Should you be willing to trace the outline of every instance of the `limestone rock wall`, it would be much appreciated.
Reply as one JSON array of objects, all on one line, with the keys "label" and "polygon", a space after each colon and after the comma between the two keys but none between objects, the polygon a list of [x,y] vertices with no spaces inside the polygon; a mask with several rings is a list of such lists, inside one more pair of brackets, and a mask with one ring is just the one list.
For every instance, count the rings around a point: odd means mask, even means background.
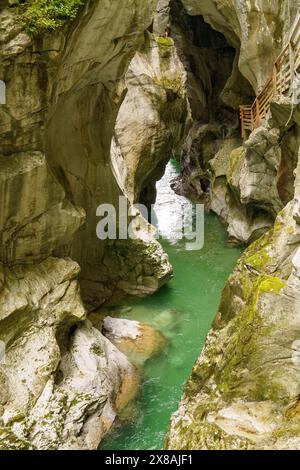
[{"label": "limestone rock wall", "polygon": [[0,448],[69,449],[95,449],[120,412],[135,395],[138,389],[139,378],[135,368],[105,337],[86,320],[87,310],[129,295],[148,295],[161,286],[171,276],[171,267],[165,253],[147,230],[137,240],[104,243],[96,237],[96,209],[102,202],[116,204],[123,193],[114,177],[110,146],[118,110],[124,98],[121,82],[134,54],[145,42],[145,31],[151,24],[156,5],[152,0],[108,1],[88,0],[82,8],[75,22],[54,33],[33,39],[22,31],[13,8],[7,9],[7,2],[0,3],[0,78],[5,84],[5,98],[0,107],[0,340],[5,346],[5,354],[0,363]]},{"label": "limestone rock wall", "polygon": [[[178,412],[173,417],[166,447],[171,448],[299,448],[298,378],[299,202],[299,82],[295,82],[293,95],[274,100],[266,122],[243,143],[239,134],[238,105],[250,102],[267,81],[275,59],[287,39],[300,2],[291,1],[151,0],[86,0],[76,21],[57,32],[34,39],[22,31],[7,1],[0,2],[0,78],[5,84],[5,102],[0,105],[0,338],[5,347],[5,356],[0,363],[0,448],[69,449],[95,449],[118,415],[135,395],[139,379],[135,367],[86,318],[87,312],[125,297],[150,295],[172,276],[169,260],[138,213],[134,217],[144,225],[138,240],[100,241],[96,236],[96,209],[102,202],[118,206],[119,196],[126,195],[129,201],[150,204],[155,200],[155,184],[171,154],[182,152],[182,176],[173,186],[216,212],[227,225],[231,241],[247,244],[273,228],[246,251],[224,290],[222,301],[204,352],[194,368]],[[170,25],[172,38],[160,37]]]},{"label": "limestone rock wall", "polygon": [[178,411],[174,414],[166,446],[171,449],[297,449],[299,445],[299,386],[300,382],[299,367],[299,233],[299,202],[295,199],[287,205],[277,218],[274,228],[247,249],[225,287],[219,309],[202,354],[194,367]]},{"label": "limestone rock wall", "polygon": [[[206,204],[207,209],[216,212],[228,227],[229,238],[235,243],[249,244],[273,225],[275,216],[293,196],[293,172],[296,166],[299,142],[297,132],[290,126],[289,117],[278,129],[273,122],[266,123],[266,128],[257,130],[245,144],[244,150],[237,150],[243,143],[239,136],[238,109],[239,104],[250,104],[266,83],[272,72],[275,60],[288,40],[295,16],[299,8],[298,2],[248,2],[190,1],[186,0],[182,2],[188,14],[193,16],[198,23],[199,31],[199,14],[215,31],[223,33],[227,41],[235,50],[235,56],[232,66],[232,71],[219,89],[215,87],[213,95],[219,97],[219,103],[204,103],[200,113],[194,115],[194,123],[182,154],[183,171],[176,188],[179,193],[189,194]],[[207,108],[217,108],[216,116],[207,116]],[[202,47],[198,48],[198,56],[204,56],[204,41],[202,37]],[[211,65],[206,68],[212,80],[214,76],[214,69]],[[192,60],[184,53],[189,68]],[[192,41],[195,47],[195,26],[193,26],[194,34]]]},{"label": "limestone rock wall", "polygon": [[[228,223],[230,237],[248,243],[270,227],[270,230],[249,246],[239,261],[223,292],[221,302],[203,351],[195,365],[177,412],[173,415],[166,443],[167,449],[299,449],[299,443],[299,277],[299,252],[300,248],[299,215],[299,81],[295,76],[291,95],[275,97],[264,125],[254,131],[246,142],[238,147],[236,140],[228,139],[210,162],[213,175],[211,207]],[[248,47],[248,57],[263,57],[271,46],[273,57],[278,51],[276,44],[282,44],[286,39],[299,3],[239,2],[195,2],[184,1],[191,14],[202,12],[207,20],[231,39],[226,30],[229,24],[241,42],[240,70],[257,91],[263,81],[263,74],[269,73],[268,57],[265,65],[259,65],[261,59],[251,61],[245,66],[243,51]],[[283,20],[284,24],[280,41],[273,28]],[[242,29],[241,36],[234,25],[237,16]],[[256,32],[256,41],[249,44],[252,30]],[[229,20],[226,26],[221,20],[223,13]],[[271,28],[265,25],[274,14]],[[273,37],[265,37],[266,49],[261,43],[265,34]],[[256,78],[251,81],[250,70]]]},{"label": "limestone rock wall", "polygon": [[232,46],[240,49],[239,62],[239,68],[242,74],[251,84],[256,93],[265,85],[265,81],[272,71],[274,62],[293,23],[297,9],[297,2],[290,1],[286,2],[282,1],[272,2],[261,0],[254,2],[243,0],[223,2],[219,0],[181,0],[189,15],[202,15],[206,21],[216,30],[222,32]]}]

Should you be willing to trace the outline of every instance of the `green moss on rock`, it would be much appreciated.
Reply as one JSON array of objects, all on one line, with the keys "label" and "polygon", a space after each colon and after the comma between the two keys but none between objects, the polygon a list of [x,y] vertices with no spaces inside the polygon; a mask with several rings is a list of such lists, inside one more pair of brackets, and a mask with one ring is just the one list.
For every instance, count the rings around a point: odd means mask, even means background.
[{"label": "green moss on rock", "polygon": [[155,38],[155,39],[157,43],[160,47],[165,48],[172,47],[174,44],[173,40],[171,38],[167,37],[159,37],[161,36]]},{"label": "green moss on rock", "polygon": [[244,154],[244,148],[242,147],[238,147],[232,151],[229,158],[228,179],[229,183],[232,184],[233,182],[234,176],[236,173],[239,174],[239,169],[243,162]]},{"label": "green moss on rock", "polygon": [[180,77],[169,78],[167,77],[163,77],[157,78],[157,77],[153,80],[156,85],[157,85],[167,90],[171,90],[177,93],[179,92],[182,86],[182,81]]},{"label": "green moss on rock", "polygon": [[273,229],[265,234],[260,238],[253,243],[249,247],[242,258],[243,262],[249,265],[258,270],[267,271],[267,267],[268,263],[272,262],[272,258],[269,252],[269,249],[271,245],[273,236]]}]

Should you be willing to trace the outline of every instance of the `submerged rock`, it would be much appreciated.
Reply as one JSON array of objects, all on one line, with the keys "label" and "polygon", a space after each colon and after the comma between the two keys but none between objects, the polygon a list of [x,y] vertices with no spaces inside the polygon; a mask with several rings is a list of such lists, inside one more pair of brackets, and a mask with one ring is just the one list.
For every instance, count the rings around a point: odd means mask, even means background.
[{"label": "submerged rock", "polygon": [[123,353],[134,363],[138,365],[142,365],[146,361],[162,352],[167,347],[167,340],[159,331],[148,325],[135,321],[124,319],[110,317],[106,317],[103,322],[103,334]]}]

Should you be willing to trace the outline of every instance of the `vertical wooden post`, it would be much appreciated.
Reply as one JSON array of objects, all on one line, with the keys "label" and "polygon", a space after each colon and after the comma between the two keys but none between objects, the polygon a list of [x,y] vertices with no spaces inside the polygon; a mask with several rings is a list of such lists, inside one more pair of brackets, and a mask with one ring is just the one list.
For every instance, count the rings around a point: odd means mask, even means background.
[{"label": "vertical wooden post", "polygon": [[240,106],[240,112],[241,128],[241,136],[243,140],[244,138],[245,133],[244,124],[244,111],[242,106]]},{"label": "vertical wooden post", "polygon": [[289,53],[290,71],[290,85],[288,90],[290,91],[293,85],[294,75],[294,59],[295,61],[293,46],[292,42],[290,42],[289,45]]},{"label": "vertical wooden post", "polygon": [[277,92],[277,71],[276,62],[273,68],[273,95],[276,96]]},{"label": "vertical wooden post", "polygon": [[257,97],[255,101],[256,103],[256,127],[259,127],[261,119],[260,118],[260,109],[258,97]]}]

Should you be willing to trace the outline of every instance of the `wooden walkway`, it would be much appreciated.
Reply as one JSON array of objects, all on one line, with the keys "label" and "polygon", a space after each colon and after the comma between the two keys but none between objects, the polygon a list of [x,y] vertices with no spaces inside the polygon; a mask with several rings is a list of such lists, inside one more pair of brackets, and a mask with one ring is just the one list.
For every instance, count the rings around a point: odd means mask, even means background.
[{"label": "wooden walkway", "polygon": [[289,41],[275,62],[272,74],[261,93],[257,97],[252,105],[244,105],[240,106],[241,131],[242,138],[246,138],[249,133],[262,124],[270,108],[270,103],[275,96],[282,95],[290,91],[295,77],[300,71],[300,11],[296,18]]}]

